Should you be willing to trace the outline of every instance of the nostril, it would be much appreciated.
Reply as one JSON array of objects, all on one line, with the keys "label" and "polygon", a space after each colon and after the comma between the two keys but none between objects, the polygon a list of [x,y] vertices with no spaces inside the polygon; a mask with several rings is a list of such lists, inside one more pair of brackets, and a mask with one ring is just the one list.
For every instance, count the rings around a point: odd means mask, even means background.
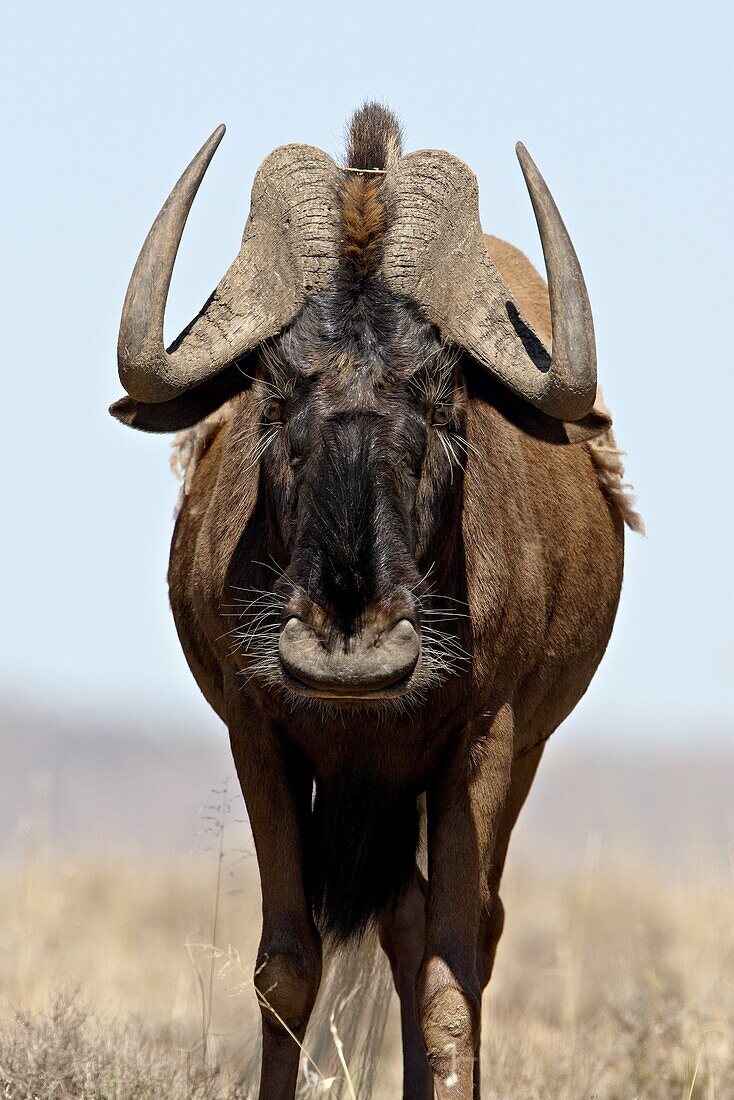
[{"label": "nostril", "polygon": [[391,640],[395,640],[398,643],[404,643],[408,644],[418,637],[415,627],[408,619],[403,618],[397,622],[390,632],[389,636]]},{"label": "nostril", "polygon": [[302,620],[294,616],[289,619],[282,628],[280,636],[280,643],[281,657],[285,649],[286,654],[294,654],[300,652],[307,654],[324,648],[318,637],[314,628]]},{"label": "nostril", "polygon": [[382,631],[378,634],[374,643],[375,648],[388,644],[411,644],[417,636],[417,632],[413,624],[407,619],[403,618],[394,623]]}]

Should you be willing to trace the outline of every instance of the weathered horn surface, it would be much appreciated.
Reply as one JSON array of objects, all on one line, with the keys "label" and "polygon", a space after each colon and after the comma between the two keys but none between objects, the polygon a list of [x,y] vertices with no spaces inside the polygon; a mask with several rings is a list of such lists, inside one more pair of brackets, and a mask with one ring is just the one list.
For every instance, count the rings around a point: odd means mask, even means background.
[{"label": "weathered horn surface", "polygon": [[307,294],[323,289],[332,281],[337,266],[340,223],[337,198],[339,175],[335,163],[326,153],[307,145],[289,145],[278,148],[262,163],[253,182],[251,206],[239,253],[198,315],[166,351],[163,333],[165,307],[174,263],[189,210],[203,177],[225,130],[222,125],[213,133],[180,178],[151,228],[132,274],[123,309],[118,342],[118,368],[123,387],[136,400],[155,403],[167,401],[218,372],[287,325],[301,308]]},{"label": "weathered horn surface", "polygon": [[392,291],[415,300],[448,339],[460,346],[522,398],[549,415],[567,421],[578,421],[590,414],[596,395],[596,357],[592,316],[583,277],[573,246],[547,186],[523,146],[516,148],[534,208],[546,264],[553,330],[553,353],[546,347],[519,313],[502,278],[489,256],[480,222],[478,185],[474,173],[460,160],[444,151],[426,150],[404,156],[391,170],[386,180],[393,215],[386,236],[381,273]]}]

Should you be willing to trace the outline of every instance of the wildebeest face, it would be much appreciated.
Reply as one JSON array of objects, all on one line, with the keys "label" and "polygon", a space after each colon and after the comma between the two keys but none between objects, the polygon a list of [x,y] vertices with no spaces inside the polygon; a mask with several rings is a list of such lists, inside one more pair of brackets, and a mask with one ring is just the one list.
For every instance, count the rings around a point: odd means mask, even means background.
[{"label": "wildebeest face", "polygon": [[276,584],[278,638],[259,621],[256,626],[265,643],[256,647],[255,671],[298,695],[354,702],[374,702],[420,692],[460,659],[457,639],[434,620],[438,613],[425,597],[431,585],[424,579],[454,524],[468,444],[464,432],[464,393],[456,354],[442,346],[433,329],[413,309],[374,284],[361,298],[356,318],[347,312],[338,290],[311,303],[291,329],[262,352],[256,388],[261,412],[256,445],[273,554],[283,570]]}]

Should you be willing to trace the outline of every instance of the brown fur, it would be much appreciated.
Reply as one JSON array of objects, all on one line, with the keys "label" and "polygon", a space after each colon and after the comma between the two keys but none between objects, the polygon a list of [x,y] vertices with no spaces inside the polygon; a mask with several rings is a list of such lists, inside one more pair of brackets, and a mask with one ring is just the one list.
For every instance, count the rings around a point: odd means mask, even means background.
[{"label": "brown fur", "polygon": [[385,207],[380,196],[380,177],[373,177],[350,173],[345,175],[341,196],[343,216],[343,235],[341,247],[341,257],[358,279],[365,279],[378,270],[381,258],[383,236],[387,219]]},{"label": "brown fur", "polygon": [[[509,243],[487,234],[487,246],[493,261],[509,287],[521,302],[526,317],[548,347],[552,348],[552,328],[548,295],[545,282],[524,254]],[[613,431],[610,429],[585,445],[593,461],[599,482],[610,503],[631,530],[644,534],[644,522],[634,507],[634,498],[630,492],[631,486],[624,483],[623,452],[617,448]],[[599,392],[595,408],[607,411]]]}]

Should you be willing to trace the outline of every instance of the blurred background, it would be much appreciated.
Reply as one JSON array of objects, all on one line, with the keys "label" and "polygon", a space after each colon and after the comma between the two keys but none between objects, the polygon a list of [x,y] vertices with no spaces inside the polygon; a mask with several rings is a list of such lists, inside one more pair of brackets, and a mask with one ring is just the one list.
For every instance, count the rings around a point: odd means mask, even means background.
[{"label": "blurred background", "polygon": [[[186,228],[169,299],[166,334],[172,339],[206,298],[237,250],[256,166],[278,144],[303,140],[339,155],[349,114],[366,98],[381,98],[399,112],[408,148],[442,147],[467,160],[479,178],[484,228],[519,245],[543,269],[539,240],[513,149],[523,139],[548,180],[580,254],[594,309],[601,381],[649,536],[628,538],[626,583],[613,641],[588,694],[552,741],[514,840],[508,868],[508,921],[491,1004],[486,1096],[731,1096],[732,1083],[734,610],[728,326],[732,313],[732,13],[720,2],[519,3],[233,3],[31,3],[6,19],[0,82],[4,134],[1,293],[5,353],[0,671],[0,832],[5,885],[0,890],[1,1061],[18,1090],[48,1087],[23,1078],[10,1053],[26,1050],[14,1015],[19,1009],[67,1095],[79,1095],[78,1064],[102,1064],[109,1020],[116,1020],[117,1093],[93,1084],[86,1096],[129,1095],[145,1079],[154,1095],[229,1094],[229,1069],[257,1012],[247,984],[233,978],[232,948],[249,976],[258,934],[257,877],[234,784],[225,731],[205,705],[185,665],[167,605],[165,574],[177,486],[168,469],[168,439],[129,433],[106,415],[119,394],[114,351],[120,307],[138,249],[168,191],[196,149],[221,120],[229,126]],[[397,1081],[393,1046],[380,1071]]]}]

